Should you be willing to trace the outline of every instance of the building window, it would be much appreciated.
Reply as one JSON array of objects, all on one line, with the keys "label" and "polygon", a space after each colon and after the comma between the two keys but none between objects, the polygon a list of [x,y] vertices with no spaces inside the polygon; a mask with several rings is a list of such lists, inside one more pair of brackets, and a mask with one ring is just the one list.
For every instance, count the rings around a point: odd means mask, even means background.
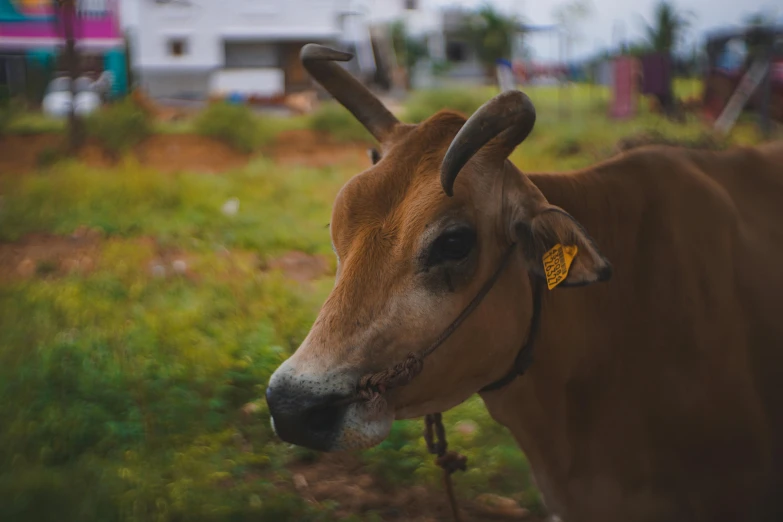
[{"label": "building window", "polygon": [[187,43],[185,39],[179,38],[174,39],[170,39],[168,42],[168,49],[169,55],[177,57],[187,55]]},{"label": "building window", "polygon": [[226,68],[275,68],[280,66],[280,53],[277,45],[267,42],[255,41],[257,42],[249,41],[239,42],[232,41],[228,42],[224,42],[224,63]]},{"label": "building window", "polygon": [[418,0],[404,0],[405,9],[408,10],[414,10],[418,9]]},{"label": "building window", "polygon": [[446,49],[446,57],[448,61],[457,62],[464,62],[467,58],[467,52],[465,43],[457,41],[451,41],[447,42]]}]

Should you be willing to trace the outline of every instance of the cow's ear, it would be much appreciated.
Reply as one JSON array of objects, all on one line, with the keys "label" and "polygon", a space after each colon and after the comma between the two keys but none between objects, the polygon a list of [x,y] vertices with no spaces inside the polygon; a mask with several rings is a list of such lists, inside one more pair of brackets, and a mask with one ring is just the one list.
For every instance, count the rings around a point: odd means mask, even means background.
[{"label": "cow's ear", "polygon": [[518,241],[526,260],[529,272],[547,280],[549,288],[579,286],[608,280],[612,274],[612,266],[600,251],[595,242],[581,224],[563,209],[549,203],[543,194],[530,178],[521,174],[513,165],[506,161],[503,185],[504,214],[508,227],[507,232],[511,241]]},{"label": "cow's ear", "polygon": [[546,280],[548,287],[552,289],[557,286],[566,287],[581,286],[608,280],[612,274],[612,265],[602,254],[593,240],[579,222],[561,208],[547,204],[538,210],[530,219],[517,222],[514,230],[527,261],[529,271]]}]

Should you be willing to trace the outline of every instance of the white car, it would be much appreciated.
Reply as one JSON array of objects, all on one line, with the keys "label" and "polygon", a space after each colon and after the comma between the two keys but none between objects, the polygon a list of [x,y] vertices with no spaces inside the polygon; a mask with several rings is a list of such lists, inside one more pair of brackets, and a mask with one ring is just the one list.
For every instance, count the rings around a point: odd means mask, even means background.
[{"label": "white car", "polygon": [[[71,80],[67,77],[59,77],[50,82],[43,100],[42,107],[44,114],[57,118],[67,117],[71,108],[72,101],[71,88]],[[83,116],[92,113],[100,107],[101,103],[100,96],[93,87],[93,82],[87,77],[76,78],[75,85],[76,94],[74,109],[77,115]]]}]

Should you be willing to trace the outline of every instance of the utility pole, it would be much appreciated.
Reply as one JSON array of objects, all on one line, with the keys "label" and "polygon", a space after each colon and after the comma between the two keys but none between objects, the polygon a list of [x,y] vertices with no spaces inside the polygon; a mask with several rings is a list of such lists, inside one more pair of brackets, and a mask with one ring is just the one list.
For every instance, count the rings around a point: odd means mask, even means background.
[{"label": "utility pole", "polygon": [[57,14],[57,22],[60,26],[65,41],[64,52],[63,56],[70,79],[71,99],[68,118],[68,126],[69,148],[72,153],[76,152],[82,144],[84,136],[83,125],[75,111],[76,89],[76,82],[80,72],[78,53],[76,47],[76,31],[77,15],[76,0],[56,0]]}]

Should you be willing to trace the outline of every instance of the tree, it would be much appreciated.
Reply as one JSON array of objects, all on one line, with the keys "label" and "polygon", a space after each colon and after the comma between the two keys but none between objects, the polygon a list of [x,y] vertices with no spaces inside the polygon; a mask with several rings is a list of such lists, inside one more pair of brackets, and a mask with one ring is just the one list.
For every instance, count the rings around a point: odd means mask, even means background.
[{"label": "tree", "polygon": [[514,37],[521,31],[517,20],[514,16],[506,16],[490,4],[485,4],[476,11],[475,15],[469,18],[464,28],[470,42],[476,50],[479,59],[484,66],[488,75],[494,75],[494,70],[497,59],[510,58]]},{"label": "tree", "polygon": [[692,12],[679,11],[669,0],[660,0],[656,5],[654,9],[653,16],[654,22],[646,26],[647,39],[653,50],[660,52],[664,52],[671,55],[676,46],[681,42],[685,33],[690,26],[692,16]]},{"label": "tree", "polygon": [[[690,26],[693,14],[688,11],[679,11],[670,0],[661,0],[653,7],[653,24],[646,24],[646,37],[651,50],[667,54],[670,60],[674,61],[673,52],[682,41],[685,33]],[[670,78],[665,92],[658,95],[659,102],[668,115],[674,115],[676,105],[672,85],[672,78]]]}]

